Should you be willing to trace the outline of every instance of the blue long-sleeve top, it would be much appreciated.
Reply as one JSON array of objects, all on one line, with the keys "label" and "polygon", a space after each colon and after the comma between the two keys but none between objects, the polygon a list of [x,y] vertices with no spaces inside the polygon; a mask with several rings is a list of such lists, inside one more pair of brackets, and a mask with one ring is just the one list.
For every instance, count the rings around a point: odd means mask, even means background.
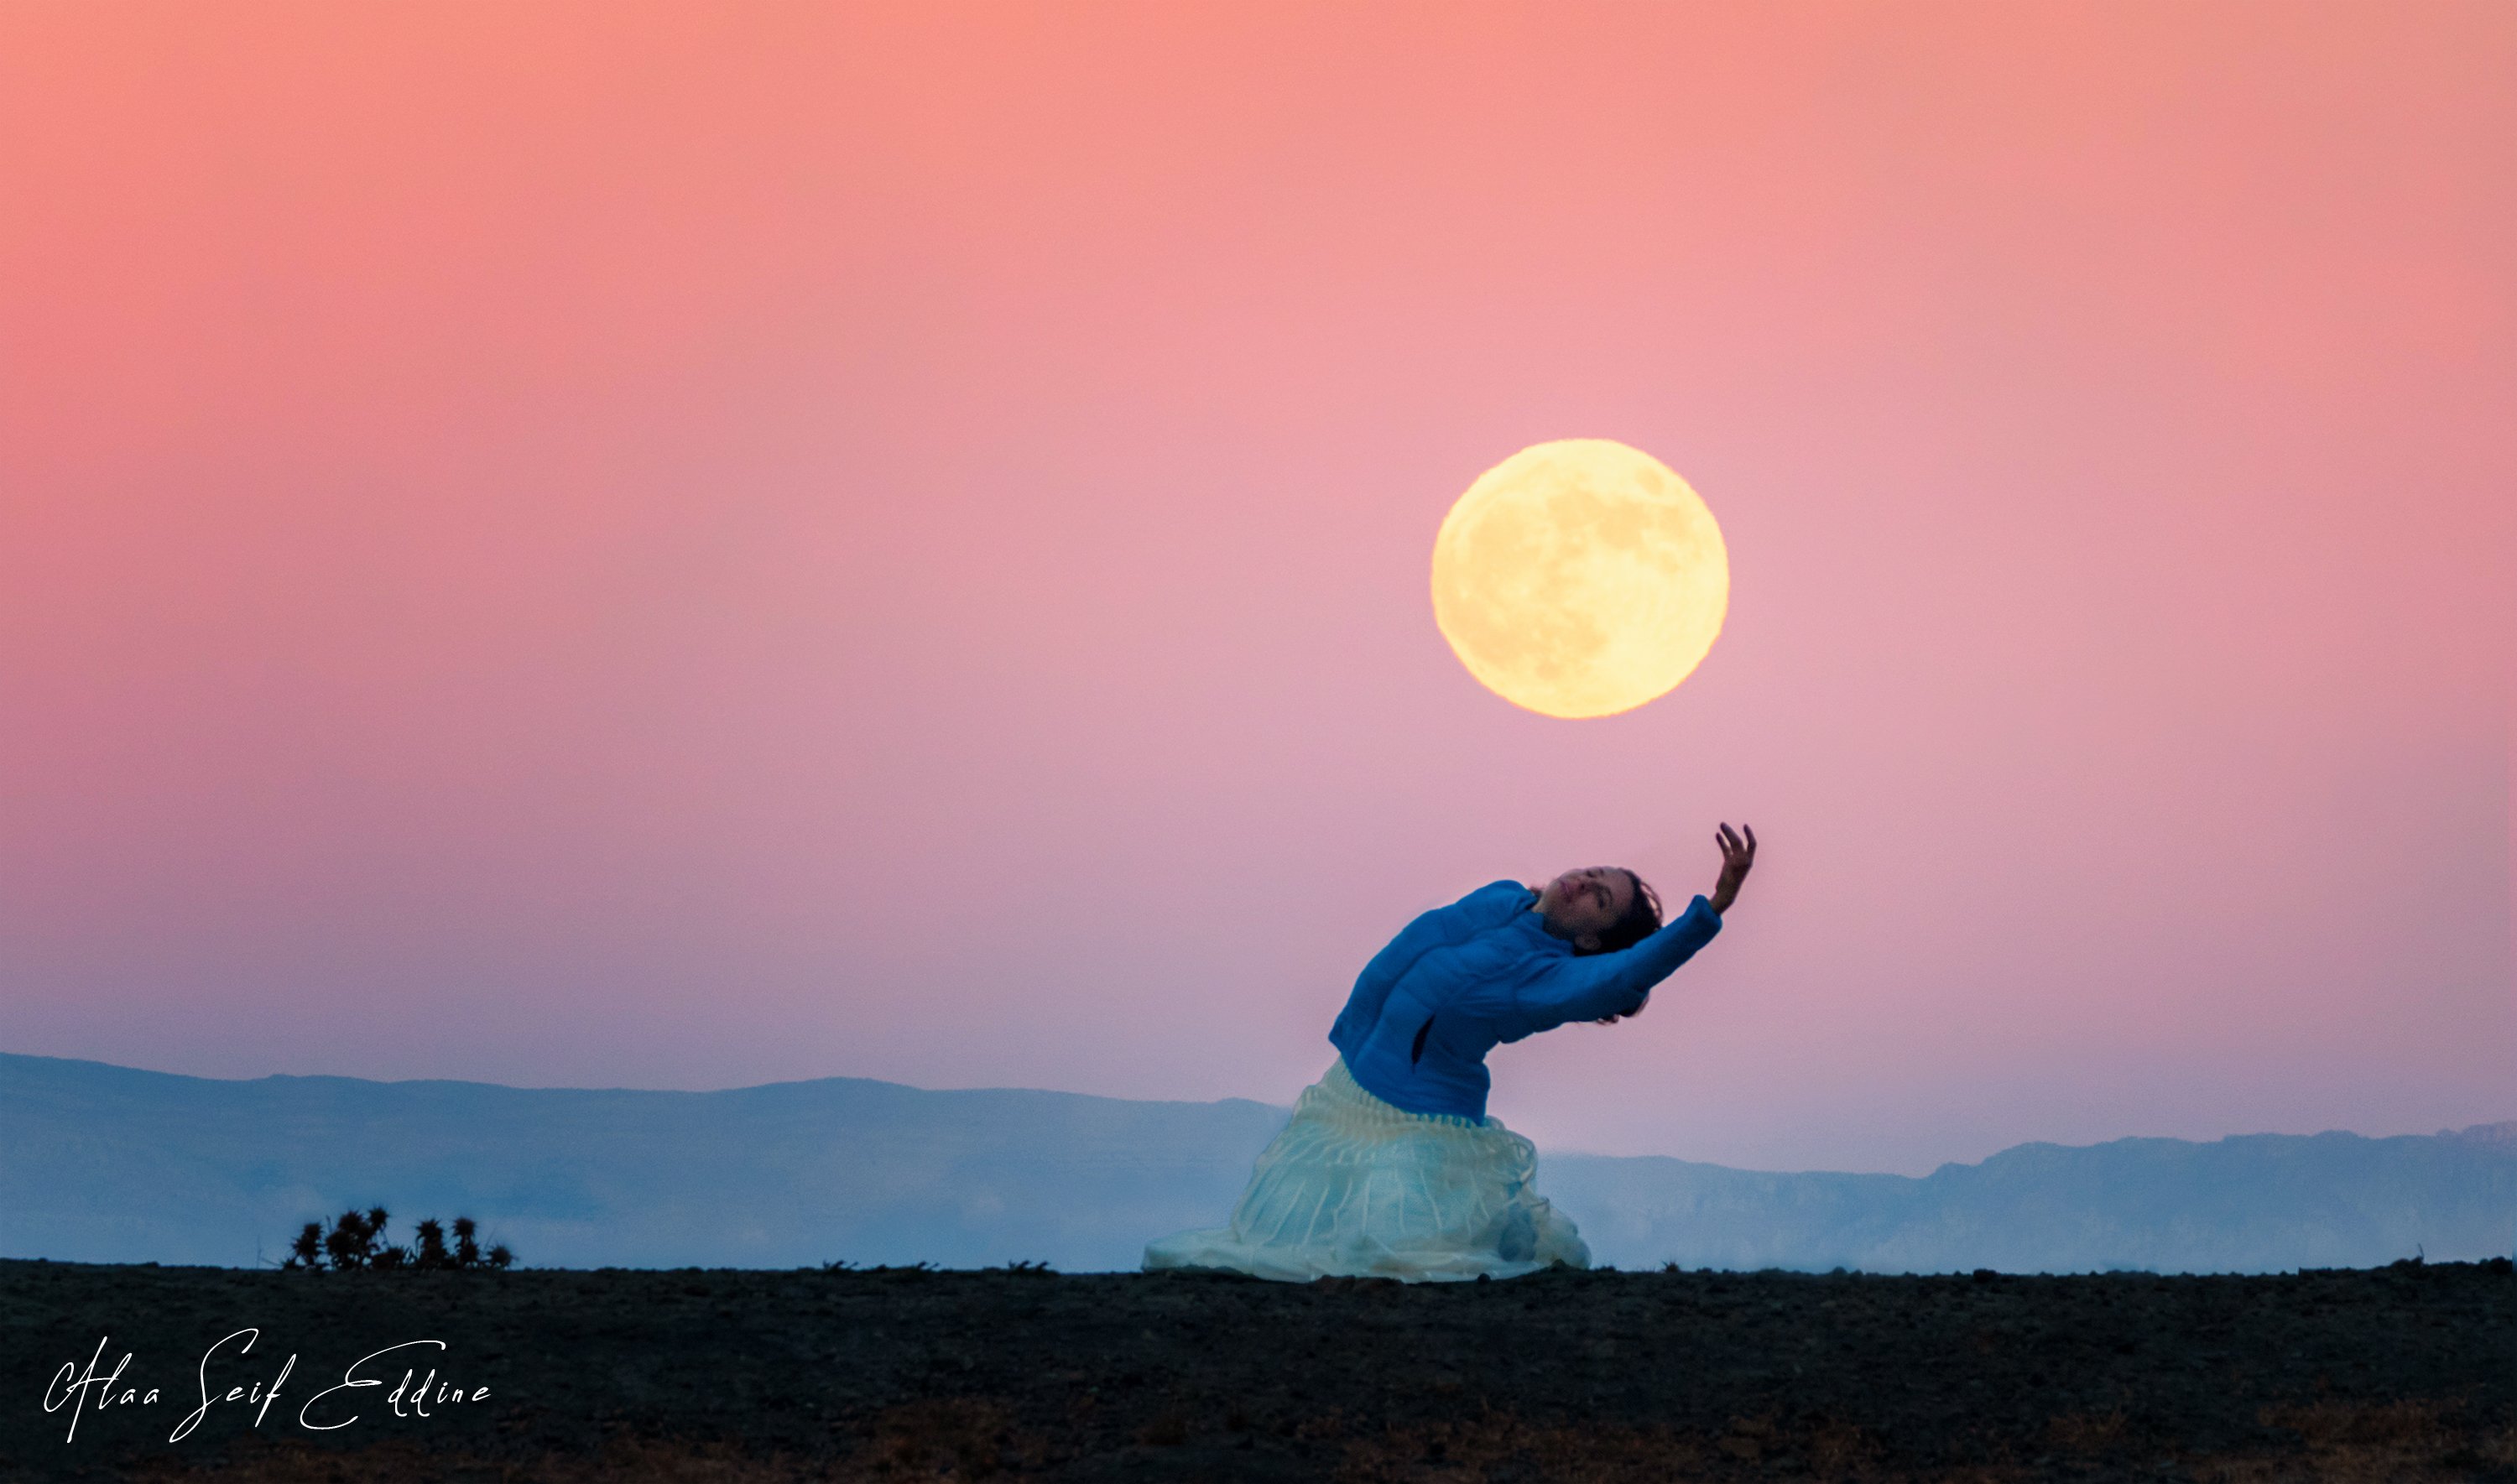
[{"label": "blue long-sleeve top", "polygon": [[1365,966],[1329,1036],[1357,1084],[1404,1111],[1482,1120],[1491,1079],[1482,1059],[1491,1048],[1570,1022],[1635,1012],[1650,989],[1716,936],[1723,923],[1704,895],[1694,897],[1685,912],[1626,950],[1585,955],[1548,930],[1534,906],[1542,894],[1516,881],[1499,880],[1415,918]]}]

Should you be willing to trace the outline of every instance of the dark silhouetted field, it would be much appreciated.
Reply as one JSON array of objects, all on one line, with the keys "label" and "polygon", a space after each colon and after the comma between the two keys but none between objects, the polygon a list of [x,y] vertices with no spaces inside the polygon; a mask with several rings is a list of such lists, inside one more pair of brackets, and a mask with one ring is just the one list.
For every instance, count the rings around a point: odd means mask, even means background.
[{"label": "dark silhouetted field", "polygon": [[[2517,1283],[2505,1261],[2258,1277],[1976,1277],[1599,1272],[1459,1286],[1340,1281],[1301,1288],[1232,1279],[986,1271],[521,1270],[498,1274],[342,1274],[0,1261],[8,1404],[0,1460],[6,1478],[420,1481],[889,1479],[1495,1481],[2184,1479],[2209,1482],[2517,1480]],[[85,1365],[105,1336],[105,1371],[132,1351],[120,1386],[160,1386],[161,1401],[87,1411],[67,1443],[68,1413],[43,1411],[45,1387],[64,1361]],[[229,1344],[211,1364],[220,1390],[294,1368],[257,1431],[249,1402],[221,1405],[179,1443],[167,1436],[198,1403],[202,1352],[246,1325],[263,1331],[250,1355]],[[408,1364],[490,1396],[397,1420],[383,1399]],[[448,1348],[396,1350],[369,1367],[387,1385],[322,1398],[311,1420],[360,1420],[322,1434],[301,1427],[297,1412],[368,1351],[420,1338]]]}]

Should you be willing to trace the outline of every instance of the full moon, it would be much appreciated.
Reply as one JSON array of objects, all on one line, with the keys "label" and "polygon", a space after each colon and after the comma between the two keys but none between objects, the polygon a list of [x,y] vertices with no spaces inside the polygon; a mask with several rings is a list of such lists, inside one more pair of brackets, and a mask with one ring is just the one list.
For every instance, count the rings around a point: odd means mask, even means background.
[{"label": "full moon", "polygon": [[1449,510],[1435,538],[1430,584],[1436,625],[1473,677],[1503,699],[1527,709],[1558,718],[1591,718],[1627,711],[1670,692],[1697,667],[1717,637],[1726,616],[1729,584],[1727,549],[1709,508],[1680,476],[1645,452],[1607,439],[1551,441],[1523,449],[1481,475]]}]

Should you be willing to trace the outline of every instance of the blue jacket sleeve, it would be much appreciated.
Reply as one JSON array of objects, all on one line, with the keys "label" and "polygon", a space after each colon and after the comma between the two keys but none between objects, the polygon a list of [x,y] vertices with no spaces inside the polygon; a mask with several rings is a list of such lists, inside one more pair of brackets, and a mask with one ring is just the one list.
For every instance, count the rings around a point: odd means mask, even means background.
[{"label": "blue jacket sleeve", "polygon": [[1680,967],[1719,932],[1723,921],[1700,893],[1682,914],[1629,949],[1611,953],[1551,958],[1543,972],[1517,990],[1516,1006],[1531,1034],[1570,1022],[1633,1012],[1652,987]]},{"label": "blue jacket sleeve", "polygon": [[1511,912],[1521,909],[1529,893],[1519,882],[1499,879],[1449,905],[1420,913],[1365,965],[1329,1038],[1342,1052],[1355,1052],[1377,1023],[1392,987],[1427,952],[1446,944],[1460,942],[1510,917]]}]

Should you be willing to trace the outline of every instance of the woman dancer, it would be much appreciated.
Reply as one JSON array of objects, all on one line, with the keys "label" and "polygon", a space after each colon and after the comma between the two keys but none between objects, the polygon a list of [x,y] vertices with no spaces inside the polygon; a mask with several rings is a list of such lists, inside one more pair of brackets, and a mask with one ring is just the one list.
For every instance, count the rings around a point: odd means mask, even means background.
[{"label": "woman dancer", "polygon": [[1555,1264],[1587,1268],[1591,1256],[1573,1222],[1533,1191],[1534,1145],[1485,1114],[1488,1049],[1578,1019],[1610,1023],[1642,1010],[1651,989],[1714,937],[1755,860],[1756,837],[1723,824],[1716,832],[1724,863],[1714,891],[1664,926],[1657,894],[1623,867],[1569,870],[1540,889],[1502,879],[1417,917],[1366,965],[1329,1037],[1340,1057],[1300,1098],[1291,1121],[1262,1154],[1226,1228],[1184,1232],[1147,1245],[1144,1269],[1220,1269],[1296,1282],[1326,1276],[1386,1276],[1412,1281],[1514,1277]]}]

